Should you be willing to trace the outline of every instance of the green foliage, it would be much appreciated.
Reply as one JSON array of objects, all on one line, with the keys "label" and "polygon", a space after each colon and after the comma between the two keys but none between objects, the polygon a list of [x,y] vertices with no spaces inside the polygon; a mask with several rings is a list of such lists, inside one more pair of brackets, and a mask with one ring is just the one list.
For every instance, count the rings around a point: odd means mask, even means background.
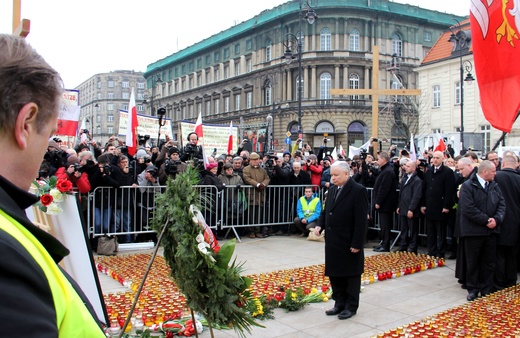
[{"label": "green foliage", "polygon": [[234,249],[234,243],[223,245],[224,251],[216,264],[210,255],[203,254],[198,250],[196,238],[203,230],[193,222],[193,215],[190,211],[190,205],[200,207],[198,192],[193,187],[198,181],[196,169],[190,168],[184,173],[178,174],[175,180],[168,179],[166,191],[156,198],[157,208],[152,224],[153,229],[160,233],[167,222],[168,226],[161,242],[164,248],[164,256],[165,260],[172,270],[171,274],[174,280],[186,297],[187,305],[194,310],[202,314],[213,325],[232,327],[241,337],[245,336],[245,332],[251,333],[251,326],[260,326],[253,318],[244,305],[251,301],[251,296],[245,291],[250,284],[250,280],[241,276],[243,265],[235,262],[228,266],[231,257]]},{"label": "green foliage", "polygon": [[295,291],[290,289],[286,291],[284,299],[279,302],[279,307],[284,309],[286,312],[293,311],[297,311],[303,308],[307,303],[304,299],[305,295],[302,289],[303,288],[299,288]]}]

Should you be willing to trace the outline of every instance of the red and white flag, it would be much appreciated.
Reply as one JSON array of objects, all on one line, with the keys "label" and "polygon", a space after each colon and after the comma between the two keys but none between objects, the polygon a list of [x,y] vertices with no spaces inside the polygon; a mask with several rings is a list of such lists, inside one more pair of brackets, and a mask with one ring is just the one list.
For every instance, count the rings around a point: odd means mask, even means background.
[{"label": "red and white flag", "polygon": [[200,111],[195,125],[195,129],[194,131],[200,139],[201,138],[203,137],[203,133],[202,118],[201,112]]},{"label": "red and white flag", "polygon": [[138,125],[137,114],[137,110],[135,100],[134,89],[132,88],[128,109],[128,117],[126,137],[126,144],[128,151],[129,155],[134,156],[136,152],[137,148],[137,129]]},{"label": "red and white flag", "polygon": [[505,132],[510,132],[520,109],[520,67],[516,66],[520,64],[520,14],[517,7],[519,1],[495,1],[471,0],[471,13],[470,18],[471,26],[472,44],[476,73],[480,94],[480,102],[486,120],[495,128]]},{"label": "red and white flag", "polygon": [[434,151],[438,151],[445,152],[447,148],[444,142],[442,136],[439,141],[439,143],[434,150]]},{"label": "red and white flag", "polygon": [[58,118],[58,129],[55,134],[57,135],[70,136],[76,136],[78,128],[80,112],[80,106],[74,105],[67,105],[63,104],[61,108],[61,111]]},{"label": "red and white flag", "polygon": [[228,139],[227,154],[231,154],[231,153],[233,149],[233,127],[232,120],[230,123]]}]

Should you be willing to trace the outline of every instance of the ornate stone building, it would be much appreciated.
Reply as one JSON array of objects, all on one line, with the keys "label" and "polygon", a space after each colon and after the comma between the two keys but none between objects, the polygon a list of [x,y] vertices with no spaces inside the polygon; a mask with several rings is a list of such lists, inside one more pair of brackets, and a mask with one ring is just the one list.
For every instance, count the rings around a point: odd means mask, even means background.
[{"label": "ornate stone building", "polygon": [[[204,123],[229,125],[230,121],[244,129],[248,127],[266,123],[269,114],[271,118],[271,146],[278,151],[289,146],[283,143],[289,130],[293,141],[297,139],[300,119],[304,140],[314,147],[320,147],[325,133],[330,140],[328,146],[362,145],[371,135],[372,122],[372,104],[370,95],[353,95],[331,96],[330,88],[371,89],[373,45],[379,46],[379,88],[417,88],[417,75],[414,71],[434,43],[450,24],[452,18],[464,19],[456,16],[384,0],[351,0],[347,1],[327,0],[312,1],[294,0],[263,12],[252,18],[149,65],[144,75],[155,103],[153,110],[149,107],[148,113],[155,116],[157,107],[164,106],[174,125],[181,120],[195,121],[200,111]],[[408,138],[409,132],[417,131],[417,108],[414,98],[405,96],[379,96],[379,123],[378,138],[404,144]],[[304,18],[311,8],[319,16],[312,26]],[[301,82],[298,76],[298,38],[301,38]],[[283,58],[288,49],[297,57],[288,65]],[[298,114],[298,85],[301,85],[301,115]],[[178,137],[178,130],[173,130],[174,138]]]}]

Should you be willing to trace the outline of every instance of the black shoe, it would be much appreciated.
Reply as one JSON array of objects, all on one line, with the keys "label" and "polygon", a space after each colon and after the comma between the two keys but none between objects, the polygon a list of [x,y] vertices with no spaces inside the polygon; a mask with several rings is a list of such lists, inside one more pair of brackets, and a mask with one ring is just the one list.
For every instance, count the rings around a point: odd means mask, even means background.
[{"label": "black shoe", "polygon": [[348,310],[344,310],[338,315],[338,319],[342,320],[350,318],[355,315],[355,313]]},{"label": "black shoe", "polygon": [[375,252],[389,252],[389,249],[384,247],[380,247],[373,250]]},{"label": "black shoe", "polygon": [[377,246],[373,246],[373,249],[377,249],[383,247],[380,245],[375,245]]},{"label": "black shoe", "polygon": [[469,293],[467,297],[468,302],[469,301],[473,301],[478,298],[478,294],[476,293]]},{"label": "black shoe", "polygon": [[327,316],[337,315],[343,312],[342,311],[342,310],[336,307],[334,307],[330,309],[325,312]]}]

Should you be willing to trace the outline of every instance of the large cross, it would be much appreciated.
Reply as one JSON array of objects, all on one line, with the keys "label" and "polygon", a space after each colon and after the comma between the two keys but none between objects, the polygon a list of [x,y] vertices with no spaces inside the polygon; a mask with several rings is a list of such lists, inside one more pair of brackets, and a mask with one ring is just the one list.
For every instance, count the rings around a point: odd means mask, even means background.
[{"label": "large cross", "polygon": [[[421,89],[379,89],[378,85],[379,81],[379,50],[378,46],[373,46],[372,79],[372,89],[331,89],[330,91],[331,95],[372,95],[372,137],[378,138],[378,127],[379,95],[412,95],[417,96],[421,95]],[[374,149],[377,150],[377,141],[374,145]]]},{"label": "large cross", "polygon": [[21,0],[13,0],[13,22],[12,20],[13,28],[13,35],[17,35],[26,38],[30,31],[30,20],[26,19],[20,19],[21,17]]}]

